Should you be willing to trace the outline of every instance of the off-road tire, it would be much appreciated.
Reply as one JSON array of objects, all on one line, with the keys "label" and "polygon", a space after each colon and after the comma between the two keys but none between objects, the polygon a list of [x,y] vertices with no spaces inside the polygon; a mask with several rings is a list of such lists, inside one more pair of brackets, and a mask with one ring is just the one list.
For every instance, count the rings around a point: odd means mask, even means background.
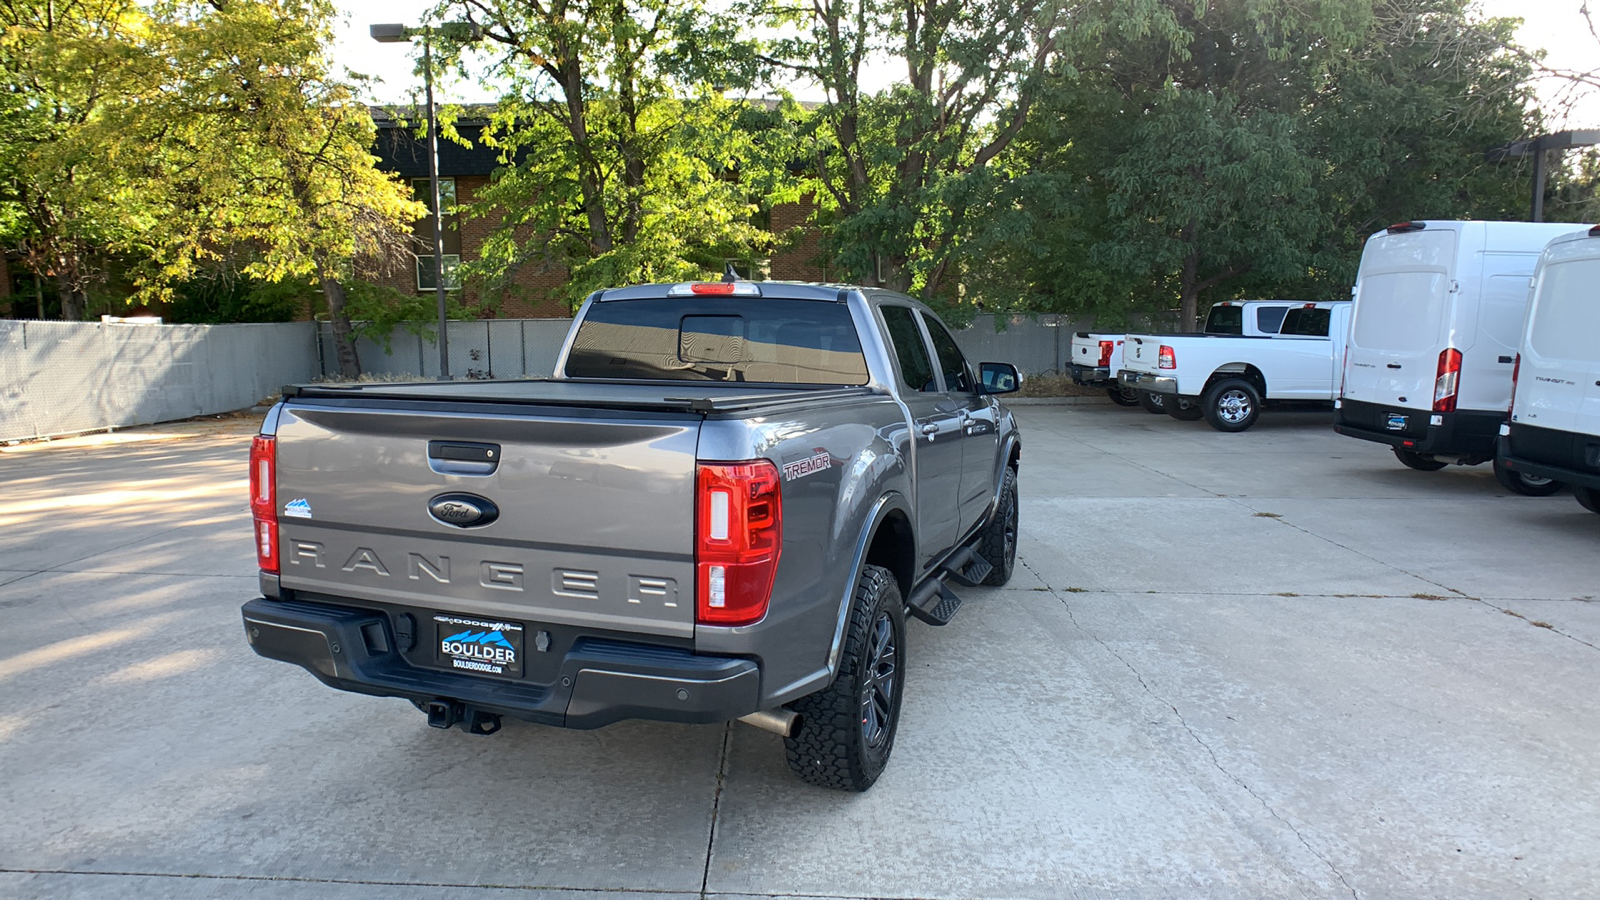
[{"label": "off-road tire", "polygon": [[1133,407],[1141,405],[1140,398],[1134,393],[1126,391],[1118,385],[1114,384],[1107,387],[1107,393],[1112,402],[1122,407]]},{"label": "off-road tire", "polygon": [[1138,400],[1141,407],[1151,414],[1161,414],[1165,412],[1165,396],[1153,392],[1145,391],[1140,393]]},{"label": "off-road tire", "polygon": [[1437,471],[1446,467],[1447,463],[1438,460],[1433,457],[1400,448],[1393,448],[1394,455],[1403,465],[1415,470],[1428,472]]},{"label": "off-road tire", "polygon": [[1600,514],[1600,489],[1580,486],[1573,486],[1574,493],[1580,505],[1592,512]]},{"label": "off-road tire", "polygon": [[1242,432],[1253,426],[1260,416],[1262,399],[1254,384],[1244,379],[1224,379],[1211,386],[1204,394],[1201,403],[1202,412],[1207,422],[1216,430],[1228,433]]},{"label": "off-road tire", "polygon": [[981,582],[989,586],[1002,586],[1009,582],[1014,571],[1019,531],[1018,526],[1019,516],[1017,490],[1017,474],[1015,469],[1008,466],[1005,473],[996,512],[990,523],[985,527],[978,545],[978,554],[993,567],[991,571]]},{"label": "off-road tire", "polygon": [[[801,716],[795,735],[784,739],[787,764],[798,777],[813,785],[857,793],[869,789],[885,768],[894,744],[905,680],[904,601],[894,575],[882,567],[866,565],[857,582],[838,672],[830,687],[790,703],[788,707]],[[892,666],[887,713],[875,708],[874,715],[882,729],[877,735],[870,734],[863,700],[874,674],[882,676],[884,663]],[[880,638],[879,623],[886,620],[892,645],[886,659],[877,659],[873,648]]]},{"label": "off-road tire", "polygon": [[1173,418],[1183,421],[1196,421],[1202,418],[1204,413],[1198,398],[1180,395],[1170,395],[1165,398],[1165,411]]},{"label": "off-road tire", "polygon": [[1498,482],[1509,491],[1526,496],[1551,496],[1565,487],[1565,483],[1553,479],[1533,477],[1503,466],[1497,457],[1493,464],[1493,471]]}]

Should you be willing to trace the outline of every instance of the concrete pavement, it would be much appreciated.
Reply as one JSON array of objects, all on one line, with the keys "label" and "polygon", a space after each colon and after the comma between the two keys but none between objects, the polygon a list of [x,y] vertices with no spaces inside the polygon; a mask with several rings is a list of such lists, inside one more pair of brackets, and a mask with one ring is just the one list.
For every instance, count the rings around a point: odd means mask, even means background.
[{"label": "concrete pavement", "polygon": [[409,704],[331,692],[297,669],[258,658],[244,646],[236,608],[255,593],[244,476],[248,429],[175,441],[0,452],[0,850],[0,896],[179,898],[691,898],[1358,898],[1586,897],[1600,880],[1600,520],[1565,495],[1532,499],[1504,493],[1486,467],[1422,473],[1402,468],[1383,448],[1333,435],[1326,414],[1270,411],[1252,431],[1237,436],[1106,404],[1019,407],[1025,437],[1021,567],[1007,589],[963,591],[964,611],[943,630],[911,624],[907,703],[891,768],[865,796],[807,788],[786,771],[778,737],[742,725],[693,727],[639,722],[575,733],[510,722],[493,738],[430,730]]}]

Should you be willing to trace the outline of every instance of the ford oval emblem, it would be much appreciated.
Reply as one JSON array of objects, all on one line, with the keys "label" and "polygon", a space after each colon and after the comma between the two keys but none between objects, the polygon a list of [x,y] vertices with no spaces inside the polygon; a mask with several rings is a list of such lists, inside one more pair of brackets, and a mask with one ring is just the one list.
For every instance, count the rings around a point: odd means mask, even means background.
[{"label": "ford oval emblem", "polygon": [[428,504],[429,515],[442,524],[463,528],[480,527],[490,524],[498,518],[499,510],[493,502],[481,496],[462,493],[453,493],[436,496]]}]

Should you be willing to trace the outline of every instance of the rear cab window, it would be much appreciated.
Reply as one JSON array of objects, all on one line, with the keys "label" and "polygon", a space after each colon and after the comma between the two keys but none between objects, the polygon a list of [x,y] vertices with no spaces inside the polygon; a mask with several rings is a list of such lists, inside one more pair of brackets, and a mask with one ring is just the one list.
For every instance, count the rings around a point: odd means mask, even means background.
[{"label": "rear cab window", "polygon": [[1269,306],[1256,309],[1257,319],[1257,328],[1260,334],[1274,334],[1279,333],[1288,309],[1281,306]]},{"label": "rear cab window", "polygon": [[1208,315],[1204,330],[1207,334],[1230,335],[1243,335],[1244,308],[1236,306],[1213,306]]},{"label": "rear cab window", "polygon": [[1329,336],[1332,310],[1327,308],[1302,308],[1288,309],[1279,333],[1283,335],[1298,336],[1325,337]]},{"label": "rear cab window", "polygon": [[743,382],[843,386],[860,386],[870,381],[866,362],[848,306],[837,302],[739,297],[666,298],[592,302],[572,342],[564,372],[570,378]]}]

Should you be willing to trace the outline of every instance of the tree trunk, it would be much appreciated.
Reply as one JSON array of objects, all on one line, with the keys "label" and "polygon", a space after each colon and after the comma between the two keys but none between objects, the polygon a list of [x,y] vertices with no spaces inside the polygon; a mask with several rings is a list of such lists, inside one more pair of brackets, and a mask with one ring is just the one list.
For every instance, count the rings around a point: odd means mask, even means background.
[{"label": "tree trunk", "polygon": [[74,287],[70,277],[65,271],[57,271],[57,281],[60,297],[63,321],[82,321],[86,318],[87,306],[87,296],[85,292]]},{"label": "tree trunk", "polygon": [[1182,229],[1182,238],[1188,246],[1188,251],[1183,260],[1180,278],[1180,331],[1186,333],[1197,331],[1199,282],[1198,271],[1199,252],[1194,245],[1196,223],[1192,220]]},{"label": "tree trunk", "polygon": [[340,376],[354,380],[360,376],[361,370],[355,344],[355,337],[346,307],[346,297],[344,288],[335,278],[324,276],[319,279],[326,299],[334,336]]}]

